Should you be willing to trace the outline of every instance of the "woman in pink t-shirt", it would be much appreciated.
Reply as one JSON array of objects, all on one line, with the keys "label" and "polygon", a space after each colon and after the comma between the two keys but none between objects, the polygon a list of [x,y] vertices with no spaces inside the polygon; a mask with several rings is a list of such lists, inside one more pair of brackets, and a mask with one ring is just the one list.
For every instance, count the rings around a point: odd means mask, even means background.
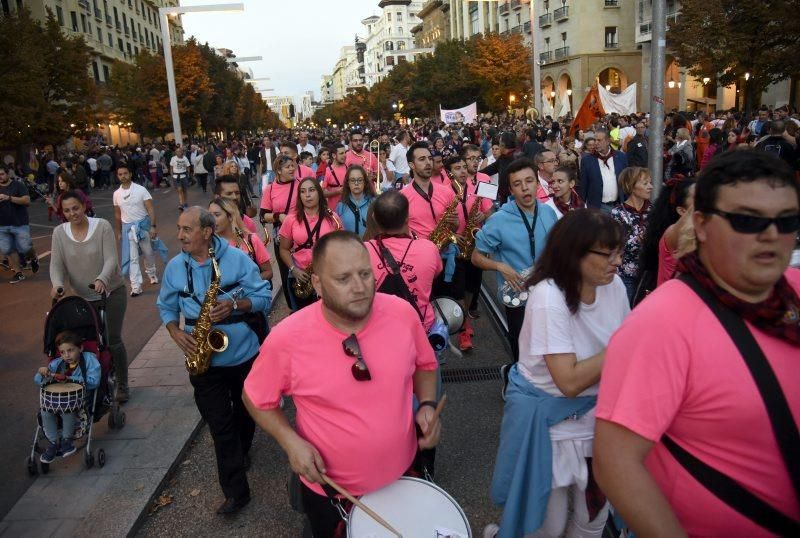
[{"label": "woman in pink t-shirt", "polygon": [[295,311],[314,302],[317,297],[313,290],[308,297],[297,297],[294,286],[306,286],[310,284],[313,246],[323,235],[342,228],[339,218],[328,207],[322,188],[316,178],[310,177],[298,182],[298,193],[294,210],[286,217],[280,229],[279,256],[290,269],[287,284],[291,298],[290,307]]},{"label": "woman in pink t-shirt", "polygon": [[[639,287],[649,293],[657,286],[674,276],[677,262],[673,255],[677,249],[679,232],[685,221],[691,219],[694,188],[694,178],[675,177],[667,181],[649,211],[646,230],[643,238],[639,263],[640,277],[642,281]],[[640,292],[633,300],[633,304],[638,303],[643,296]],[[683,217],[684,221],[677,223]]]},{"label": "woman in pink t-shirt", "polygon": [[215,233],[231,245],[245,252],[258,266],[262,280],[272,280],[272,270],[270,256],[264,244],[257,235],[246,230],[235,203],[231,200],[217,197],[209,203],[208,209],[216,219]]}]

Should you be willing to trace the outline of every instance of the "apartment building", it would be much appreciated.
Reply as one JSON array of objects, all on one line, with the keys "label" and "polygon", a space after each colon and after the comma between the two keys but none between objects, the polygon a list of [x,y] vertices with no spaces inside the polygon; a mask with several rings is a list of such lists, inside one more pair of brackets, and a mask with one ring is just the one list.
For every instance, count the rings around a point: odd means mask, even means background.
[{"label": "apartment building", "polygon": [[[159,7],[178,6],[178,0],[36,0],[16,1],[2,0],[0,6],[5,14],[13,12],[23,6],[30,10],[33,18],[44,21],[50,11],[66,34],[82,36],[92,51],[91,73],[96,82],[103,83],[110,77],[113,60],[132,62],[137,53],[145,50],[155,53],[162,51],[161,26],[158,15]],[[183,43],[184,35],[180,17],[170,18],[170,36],[173,43]]]}]

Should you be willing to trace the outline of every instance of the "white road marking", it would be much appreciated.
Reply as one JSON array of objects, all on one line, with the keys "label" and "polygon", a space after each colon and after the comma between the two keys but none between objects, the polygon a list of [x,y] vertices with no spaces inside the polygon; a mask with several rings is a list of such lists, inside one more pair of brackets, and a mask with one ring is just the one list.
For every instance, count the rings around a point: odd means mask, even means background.
[{"label": "white road marking", "polygon": [[45,228],[53,229],[57,226],[39,224],[37,223],[30,223],[29,222],[30,226],[35,226]]},{"label": "white road marking", "polygon": [[39,255],[38,254],[38,259],[41,260],[46,257],[50,255],[51,253],[51,251],[47,251],[43,253]]}]

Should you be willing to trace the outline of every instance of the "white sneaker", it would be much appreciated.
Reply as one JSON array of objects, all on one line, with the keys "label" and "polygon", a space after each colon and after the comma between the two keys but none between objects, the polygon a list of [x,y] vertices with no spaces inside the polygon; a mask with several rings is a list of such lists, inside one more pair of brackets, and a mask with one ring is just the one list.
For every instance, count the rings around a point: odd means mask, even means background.
[{"label": "white sneaker", "polygon": [[130,294],[131,297],[136,297],[141,295],[142,293],[142,292],[141,288],[133,288]]},{"label": "white sneaker", "polygon": [[154,285],[159,283],[158,277],[154,275],[149,277],[150,281],[151,282],[149,283]]},{"label": "white sneaker", "polygon": [[496,523],[491,523],[486,526],[483,531],[482,538],[495,538],[499,532],[499,527]]}]

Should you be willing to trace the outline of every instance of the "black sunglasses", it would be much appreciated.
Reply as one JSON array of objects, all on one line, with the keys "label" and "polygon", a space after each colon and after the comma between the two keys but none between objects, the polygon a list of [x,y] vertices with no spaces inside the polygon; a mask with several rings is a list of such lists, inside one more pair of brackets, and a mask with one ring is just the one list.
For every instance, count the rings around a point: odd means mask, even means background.
[{"label": "black sunglasses", "polygon": [[751,215],[732,213],[719,210],[711,210],[706,213],[718,215],[726,219],[730,224],[734,231],[745,234],[754,234],[761,233],[774,223],[777,229],[780,234],[789,234],[797,232],[800,228],[800,214],[771,218]]},{"label": "black sunglasses", "polygon": [[358,381],[367,381],[371,380],[371,375],[361,353],[359,343],[355,334],[352,334],[342,342],[342,344],[345,354],[356,359],[351,368],[351,372],[354,378]]}]

